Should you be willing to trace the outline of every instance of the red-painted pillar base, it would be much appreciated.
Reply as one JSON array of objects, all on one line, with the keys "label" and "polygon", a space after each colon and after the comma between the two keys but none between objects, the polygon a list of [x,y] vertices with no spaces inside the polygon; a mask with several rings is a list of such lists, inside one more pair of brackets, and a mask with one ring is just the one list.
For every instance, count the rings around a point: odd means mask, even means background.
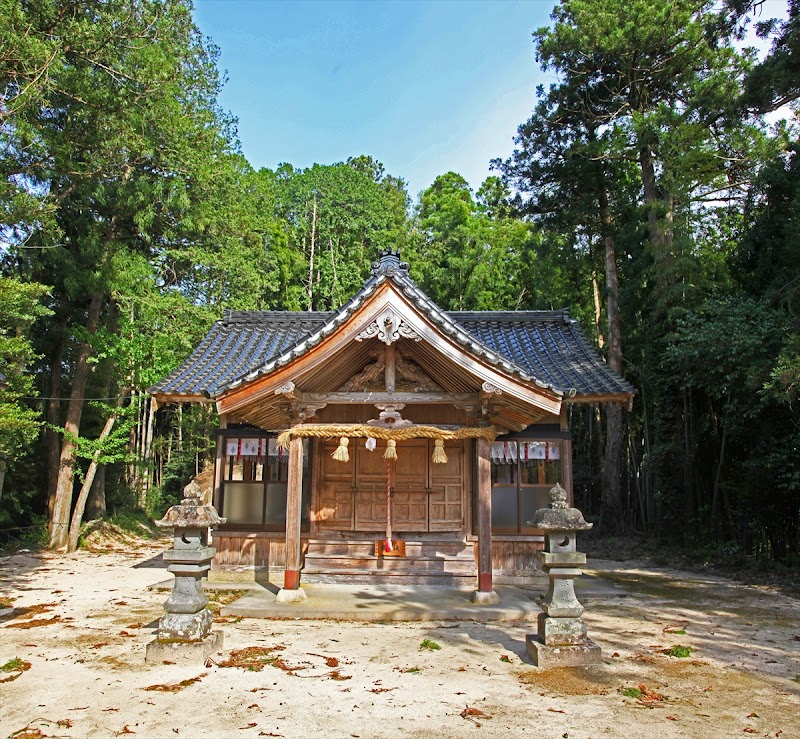
[{"label": "red-painted pillar base", "polygon": [[294,570],[286,569],[284,575],[284,590],[295,590],[299,588],[300,582],[300,570]]},{"label": "red-painted pillar base", "polygon": [[478,582],[478,590],[481,592],[492,592],[493,588],[492,581],[492,572],[486,573],[479,573]]}]

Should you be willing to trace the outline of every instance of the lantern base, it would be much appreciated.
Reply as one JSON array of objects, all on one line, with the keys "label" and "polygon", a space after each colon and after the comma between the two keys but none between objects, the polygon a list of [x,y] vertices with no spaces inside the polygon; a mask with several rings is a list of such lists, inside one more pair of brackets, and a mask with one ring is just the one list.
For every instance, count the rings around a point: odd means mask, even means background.
[{"label": "lantern base", "polygon": [[153,640],[146,645],[145,662],[150,663],[161,663],[165,662],[184,663],[204,663],[208,656],[222,649],[223,643],[223,631],[212,631],[207,637],[199,641],[187,641],[175,639],[169,640]]},{"label": "lantern base", "polygon": [[602,662],[600,647],[586,637],[585,644],[575,645],[545,645],[536,635],[526,635],[526,652],[536,666],[544,668],[557,667],[570,667],[591,666]]}]

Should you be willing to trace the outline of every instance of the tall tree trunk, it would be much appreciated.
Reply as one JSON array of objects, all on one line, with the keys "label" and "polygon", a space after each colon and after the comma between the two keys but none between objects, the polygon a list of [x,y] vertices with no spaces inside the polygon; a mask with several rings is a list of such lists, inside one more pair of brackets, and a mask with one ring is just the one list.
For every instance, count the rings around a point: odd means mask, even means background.
[{"label": "tall tree trunk", "polygon": [[5,456],[0,455],[0,500],[2,497],[2,495],[7,466],[7,460]]},{"label": "tall tree trunk", "polygon": [[101,518],[105,516],[107,511],[106,504],[105,486],[106,482],[106,465],[103,464],[98,467],[90,492],[86,508],[86,515],[89,520],[93,520]]},{"label": "tall tree trunk", "polygon": [[146,408],[147,416],[147,423],[144,444],[143,469],[144,469],[142,491],[139,505],[144,509],[152,483],[151,477],[152,473],[151,454],[155,420],[155,410],[152,398],[145,397],[144,404]]},{"label": "tall tree trunk", "polygon": [[[619,311],[619,285],[613,225],[609,207],[607,185],[602,163],[598,163],[598,194],[601,229],[604,246],[604,260],[606,281],[608,364],[617,373],[622,374],[621,321]],[[622,497],[622,472],[623,436],[622,407],[618,402],[606,405],[606,428],[605,449],[602,480],[602,496],[601,519],[604,531],[618,533],[624,528]]]},{"label": "tall tree trunk", "polygon": [[[105,488],[106,474],[106,468],[104,464],[99,466],[89,493],[89,497],[86,504],[86,514],[90,520],[101,518],[106,512]],[[103,397],[109,397],[112,390],[113,378],[113,367],[107,367],[107,373],[103,388]]]},{"label": "tall tree trunk", "polygon": [[313,310],[313,282],[314,260],[315,245],[316,225],[316,215],[317,207],[316,196],[313,202],[312,223],[309,266],[308,297],[308,310],[309,312]]},{"label": "tall tree trunk", "polygon": [[122,389],[118,397],[115,406],[108,418],[98,438],[98,446],[93,455],[85,478],[77,499],[70,523],[68,535],[67,551],[72,553],[76,550],[85,507],[98,467],[98,461],[102,451],[102,444],[111,432],[122,404],[127,394],[127,389]]},{"label": "tall tree trunk", "polygon": [[[91,344],[87,341],[80,344],[78,352],[64,428],[65,432],[62,440],[55,500],[50,525],[48,548],[53,549],[62,549],[68,545],[69,522],[73,491],[73,481],[76,462],[77,440],[79,433],[86,385],[90,369],[89,360],[92,349]],[[94,292],[91,297],[86,324],[87,335],[92,336],[96,333],[103,296],[101,292]]]},{"label": "tall tree trunk", "polygon": [[684,455],[683,468],[684,510],[685,520],[684,537],[687,542],[693,538],[695,526],[694,521],[696,520],[695,513],[693,478],[693,446],[691,430],[691,399],[688,391],[685,387],[682,391],[684,430]]},{"label": "tall tree trunk", "polygon": [[61,321],[58,342],[51,356],[51,367],[49,397],[47,404],[47,423],[46,438],[48,461],[48,503],[47,510],[48,520],[52,520],[55,504],[59,470],[60,452],[59,434],[56,429],[60,424],[61,367],[63,358],[64,340],[63,334],[66,327],[65,322]]},{"label": "tall tree trunk", "polygon": [[597,344],[600,349],[603,349],[605,345],[605,334],[603,329],[602,316],[602,308],[600,292],[597,275],[596,271],[592,270],[592,289],[594,308],[594,318],[595,330],[597,337]]},{"label": "tall tree trunk", "polygon": [[[639,153],[642,182],[656,278],[657,283],[669,293],[676,283],[672,250],[673,242],[673,204],[671,194],[660,194],[656,177],[652,151],[649,145],[641,145]],[[671,301],[672,295],[665,295],[667,305]]]}]

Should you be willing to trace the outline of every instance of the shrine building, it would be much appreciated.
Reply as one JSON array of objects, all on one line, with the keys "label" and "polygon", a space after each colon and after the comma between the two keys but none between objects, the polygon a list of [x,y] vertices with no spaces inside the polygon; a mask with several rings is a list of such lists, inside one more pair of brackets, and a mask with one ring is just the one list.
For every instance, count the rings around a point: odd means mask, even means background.
[{"label": "shrine building", "polygon": [[491,595],[493,581],[531,575],[539,568],[536,553],[543,545],[543,533],[529,526],[536,510],[547,506],[549,489],[560,482],[572,500],[572,446],[567,416],[570,404],[616,402],[628,407],[636,390],[610,369],[567,311],[443,311],[415,284],[396,252],[385,251],[361,289],[336,312],[230,311],[214,325],[190,358],[150,390],[155,403],[215,403],[221,423],[217,435],[213,503],[226,522],[211,532],[217,553],[212,565],[214,579],[266,579],[282,571],[284,591],[293,592],[304,582],[388,583],[474,586],[478,595]]}]

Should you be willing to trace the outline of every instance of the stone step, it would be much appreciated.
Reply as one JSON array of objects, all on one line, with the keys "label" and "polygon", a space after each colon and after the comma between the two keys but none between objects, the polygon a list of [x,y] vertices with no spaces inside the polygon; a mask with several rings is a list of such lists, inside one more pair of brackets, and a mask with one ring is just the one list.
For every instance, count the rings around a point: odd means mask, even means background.
[{"label": "stone step", "polygon": [[307,572],[303,570],[302,581],[307,583],[322,584],[385,585],[427,585],[445,587],[476,587],[476,574],[466,575],[459,575],[451,573],[434,573],[422,571],[368,571],[355,569],[346,571],[334,572]]},{"label": "stone step", "polygon": [[[473,545],[458,541],[430,541],[408,540],[398,537],[398,539],[404,541],[406,556],[435,557],[460,557],[474,559]],[[307,553],[314,555],[342,555],[367,556],[373,554],[376,538],[369,540],[309,540]]]},{"label": "stone step", "polygon": [[447,572],[463,574],[470,574],[475,572],[475,563],[473,558],[441,558],[419,557],[377,557],[371,556],[359,557],[343,555],[339,556],[325,555],[312,555],[306,554],[304,572],[314,571],[321,572],[334,570],[339,571],[357,569],[371,572],[375,571],[380,572],[388,571]]}]

